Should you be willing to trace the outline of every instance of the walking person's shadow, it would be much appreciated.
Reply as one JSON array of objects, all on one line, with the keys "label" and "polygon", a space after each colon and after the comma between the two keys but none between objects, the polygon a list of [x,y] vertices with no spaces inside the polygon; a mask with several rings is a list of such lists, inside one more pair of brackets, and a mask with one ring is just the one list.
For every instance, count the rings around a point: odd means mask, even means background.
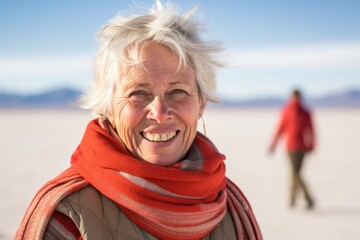
[{"label": "walking person's shadow", "polygon": [[320,206],[316,207],[313,211],[315,214],[322,215],[359,215],[360,217],[360,205],[337,205],[329,206],[331,205],[327,206]]}]

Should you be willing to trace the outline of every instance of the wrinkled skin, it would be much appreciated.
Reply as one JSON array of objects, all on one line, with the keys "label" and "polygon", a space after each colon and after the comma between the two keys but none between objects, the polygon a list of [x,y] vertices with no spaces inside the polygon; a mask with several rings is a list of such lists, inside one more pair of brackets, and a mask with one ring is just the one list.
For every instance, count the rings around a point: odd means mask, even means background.
[{"label": "wrinkled skin", "polygon": [[165,166],[171,165],[182,159],[190,147],[195,137],[198,120],[202,115],[207,102],[200,100],[195,74],[192,68],[184,66],[178,70],[179,58],[168,48],[160,44],[151,42],[146,45],[141,54],[142,63],[130,68],[126,73],[128,77],[126,81],[122,81],[114,94],[112,105],[112,113],[108,118],[116,130],[120,138],[126,147],[136,158],[156,165]]}]

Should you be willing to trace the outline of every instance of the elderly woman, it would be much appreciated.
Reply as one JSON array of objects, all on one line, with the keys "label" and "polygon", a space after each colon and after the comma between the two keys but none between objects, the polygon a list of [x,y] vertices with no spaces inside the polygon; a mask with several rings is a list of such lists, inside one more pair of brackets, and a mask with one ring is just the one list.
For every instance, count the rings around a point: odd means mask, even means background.
[{"label": "elderly woman", "polygon": [[210,140],[197,131],[197,122],[201,118],[208,101],[215,101],[215,68],[222,66],[214,57],[219,50],[214,43],[203,41],[199,35],[199,23],[191,17],[193,10],[179,16],[172,5],[165,5],[158,1],[148,15],[114,18],[100,33],[102,44],[95,61],[95,80],[83,98],[83,106],[92,110],[99,117],[89,123],[82,140],[71,159],[71,167],[49,182],[38,192],[26,213],[15,239],[169,239],[173,240],[196,239],[262,239],[261,233],[248,202],[236,185],[225,177],[224,155],[218,152]]}]

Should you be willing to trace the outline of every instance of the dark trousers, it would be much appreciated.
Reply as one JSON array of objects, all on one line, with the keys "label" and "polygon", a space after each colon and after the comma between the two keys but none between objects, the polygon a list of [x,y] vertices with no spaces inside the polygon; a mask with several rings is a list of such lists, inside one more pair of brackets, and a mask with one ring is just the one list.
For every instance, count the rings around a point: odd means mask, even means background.
[{"label": "dark trousers", "polygon": [[288,153],[289,157],[291,169],[291,178],[290,199],[290,205],[293,206],[295,205],[296,199],[300,191],[304,192],[303,193],[308,206],[312,206],[313,204],[313,200],[309,192],[306,184],[302,178],[301,173],[301,171],[304,159],[306,152],[304,151],[291,151]]}]

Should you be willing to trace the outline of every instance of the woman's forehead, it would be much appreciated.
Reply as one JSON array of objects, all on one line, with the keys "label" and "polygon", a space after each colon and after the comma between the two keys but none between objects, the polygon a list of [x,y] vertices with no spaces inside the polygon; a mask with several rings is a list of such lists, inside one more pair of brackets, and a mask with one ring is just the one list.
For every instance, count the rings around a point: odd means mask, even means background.
[{"label": "woman's forehead", "polygon": [[122,88],[127,89],[135,87],[139,87],[148,88],[153,87],[157,85],[176,86],[184,85],[195,86],[196,82],[193,72],[187,72],[179,71],[172,74],[153,74],[146,71],[135,71],[125,77],[121,80],[120,84]]},{"label": "woman's forehead", "polygon": [[185,52],[181,52],[173,51],[170,47],[163,44],[152,41],[147,41],[136,46],[133,46],[128,49],[127,56],[129,59],[132,66],[137,65],[141,66],[142,65],[148,68],[151,67],[164,66],[164,64],[169,65],[178,69],[181,67],[186,67],[190,64],[188,64],[185,56],[186,54]]}]

